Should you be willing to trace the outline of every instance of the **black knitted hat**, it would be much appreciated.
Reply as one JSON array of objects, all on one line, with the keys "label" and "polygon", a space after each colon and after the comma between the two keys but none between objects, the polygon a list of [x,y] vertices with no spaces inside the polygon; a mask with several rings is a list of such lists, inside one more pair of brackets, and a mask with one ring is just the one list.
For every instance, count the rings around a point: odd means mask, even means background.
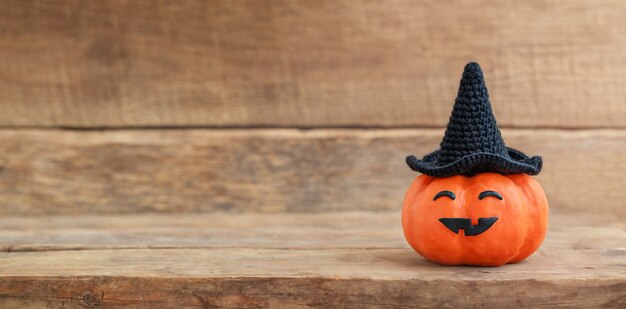
[{"label": "black knitted hat", "polygon": [[531,158],[520,152],[505,145],[493,114],[481,68],[477,63],[471,62],[465,66],[457,96],[445,135],[440,145],[440,149],[427,155],[421,160],[411,155],[406,158],[406,162],[412,170],[428,175],[438,177],[446,177],[456,175],[464,175],[469,176],[484,172],[494,172],[502,174],[510,174],[521,173],[531,175],[535,175],[539,173],[542,167],[542,159],[539,155]]}]

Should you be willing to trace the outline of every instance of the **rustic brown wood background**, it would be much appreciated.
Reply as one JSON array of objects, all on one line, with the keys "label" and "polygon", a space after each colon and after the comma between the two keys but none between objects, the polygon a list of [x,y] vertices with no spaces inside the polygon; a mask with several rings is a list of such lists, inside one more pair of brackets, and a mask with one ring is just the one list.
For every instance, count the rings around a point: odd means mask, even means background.
[{"label": "rustic brown wood background", "polygon": [[168,126],[239,127],[418,126],[440,127],[446,125],[463,65],[470,60],[479,61],[484,67],[498,119],[503,127],[554,128],[626,128],[626,23],[624,3],[620,0],[452,1],[315,1],[271,0],[249,1],[170,1],[132,0],[84,1],[78,0],[46,1],[1,0],[0,16],[0,78],[0,126],[124,127],[157,127]]},{"label": "rustic brown wood background", "polygon": [[[266,0],[97,0],[0,0],[0,306],[100,305],[113,304],[146,307],[175,304],[255,307],[299,305],[338,306],[413,305],[413,292],[433,306],[463,306],[465,301],[495,307],[579,305],[621,307],[626,304],[623,242],[626,211],[626,2],[619,0],[440,1]],[[416,175],[403,163],[407,154],[423,155],[437,148],[451,111],[462,70],[467,61],[478,61],[484,69],[495,113],[507,144],[530,154],[544,156],[544,170],[537,178],[546,190],[555,217],[543,260],[504,272],[446,269],[460,276],[451,277],[424,261],[412,266],[415,257],[399,236],[397,219],[405,190]],[[416,266],[425,275],[419,280],[406,271]],[[243,276],[237,260],[249,262]],[[452,297],[460,291],[470,291],[463,300]],[[300,293],[293,302],[275,302]],[[387,269],[371,268],[372,263],[387,264]],[[354,264],[337,267],[343,261],[358,261]],[[563,227],[570,225],[579,227],[573,233]],[[277,258],[284,268],[272,268]]]},{"label": "rustic brown wood background", "polygon": [[[626,172],[626,7],[622,1],[480,1],[476,2],[406,1],[291,1],[1,1],[0,17],[0,191],[0,214],[132,213],[145,211],[186,212],[219,210],[234,211],[321,211],[353,209],[397,209],[413,173],[402,164],[406,154],[422,155],[436,148],[449,115],[463,65],[471,59],[483,64],[495,112],[508,143],[529,153],[545,155],[545,172],[539,176],[554,207],[625,214]],[[278,128],[319,128],[315,132],[271,130]],[[71,129],[110,129],[115,131],[67,131]],[[200,130],[165,130],[161,128],[195,128]],[[234,126],[248,130],[231,131]]]}]

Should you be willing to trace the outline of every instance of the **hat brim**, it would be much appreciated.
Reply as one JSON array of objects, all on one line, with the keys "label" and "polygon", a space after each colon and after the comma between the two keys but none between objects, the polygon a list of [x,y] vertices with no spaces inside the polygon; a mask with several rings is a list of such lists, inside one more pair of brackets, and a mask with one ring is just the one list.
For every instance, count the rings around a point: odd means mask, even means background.
[{"label": "hat brim", "polygon": [[426,156],[421,161],[414,156],[408,156],[405,160],[412,170],[431,176],[438,177],[447,177],[457,175],[462,175],[471,176],[479,173],[488,172],[493,172],[503,174],[521,174],[536,175],[541,171],[542,165],[542,158],[539,156],[529,157],[521,152],[507,146],[508,156],[491,153],[486,153],[482,152],[469,154],[451,163],[445,164],[438,162],[440,149]]}]

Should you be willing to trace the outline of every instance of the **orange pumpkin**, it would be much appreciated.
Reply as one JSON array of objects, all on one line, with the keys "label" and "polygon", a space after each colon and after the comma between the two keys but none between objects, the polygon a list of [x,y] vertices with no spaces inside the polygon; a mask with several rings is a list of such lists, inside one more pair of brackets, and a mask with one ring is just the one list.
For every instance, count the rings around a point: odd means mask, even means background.
[{"label": "orange pumpkin", "polygon": [[440,178],[424,175],[418,176],[409,188],[404,201],[402,215],[402,224],[405,237],[414,250],[427,259],[440,264],[449,265],[466,265],[497,266],[521,261],[536,251],[543,241],[546,233],[548,218],[548,205],[545,193],[537,181],[525,174],[512,174],[504,175],[490,172],[475,175],[471,177],[459,176]]}]

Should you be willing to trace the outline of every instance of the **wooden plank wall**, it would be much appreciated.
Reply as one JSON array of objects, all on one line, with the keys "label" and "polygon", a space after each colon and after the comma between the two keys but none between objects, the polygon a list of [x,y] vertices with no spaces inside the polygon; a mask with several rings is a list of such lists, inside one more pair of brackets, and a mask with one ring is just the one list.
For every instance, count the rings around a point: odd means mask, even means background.
[{"label": "wooden plank wall", "polygon": [[440,1],[358,1],[348,0],[332,1],[276,0],[192,1],[113,0],[95,1],[69,0],[56,1],[2,0],[0,14],[1,126],[133,127],[138,126],[259,126],[314,127],[337,126],[443,126],[447,122],[463,65],[471,59],[483,64],[499,123],[506,127],[530,127],[591,128],[626,127],[626,8],[622,0]]},{"label": "wooden plank wall", "polygon": [[626,4],[620,0],[444,1],[304,1],[286,0],[180,1],[102,1],[0,1],[0,214],[22,215],[155,212],[254,211],[270,212],[289,211],[377,210],[397,208],[413,175],[403,164],[405,154],[422,155],[436,147],[450,113],[463,65],[472,59],[482,63],[496,115],[509,145],[545,157],[545,171],[539,176],[554,208],[578,211],[595,210],[625,216],[626,165]]},{"label": "wooden plank wall", "polygon": [[[404,158],[409,153],[423,154],[437,146],[444,131],[440,129],[369,130],[322,130],[302,131],[290,129],[266,130],[157,130],[85,131],[11,130],[0,133],[0,152],[5,163],[0,175],[0,215],[57,214],[106,214],[148,212],[193,212],[216,211],[243,212],[315,212],[361,210],[399,210],[406,190],[416,174],[405,165]],[[585,211],[591,207],[626,217],[626,210],[623,206],[626,144],[626,132],[606,130],[579,131],[541,130],[507,130],[503,132],[510,145],[526,150],[530,154],[542,153],[545,167],[538,178],[545,188],[552,206],[558,209]]]}]

